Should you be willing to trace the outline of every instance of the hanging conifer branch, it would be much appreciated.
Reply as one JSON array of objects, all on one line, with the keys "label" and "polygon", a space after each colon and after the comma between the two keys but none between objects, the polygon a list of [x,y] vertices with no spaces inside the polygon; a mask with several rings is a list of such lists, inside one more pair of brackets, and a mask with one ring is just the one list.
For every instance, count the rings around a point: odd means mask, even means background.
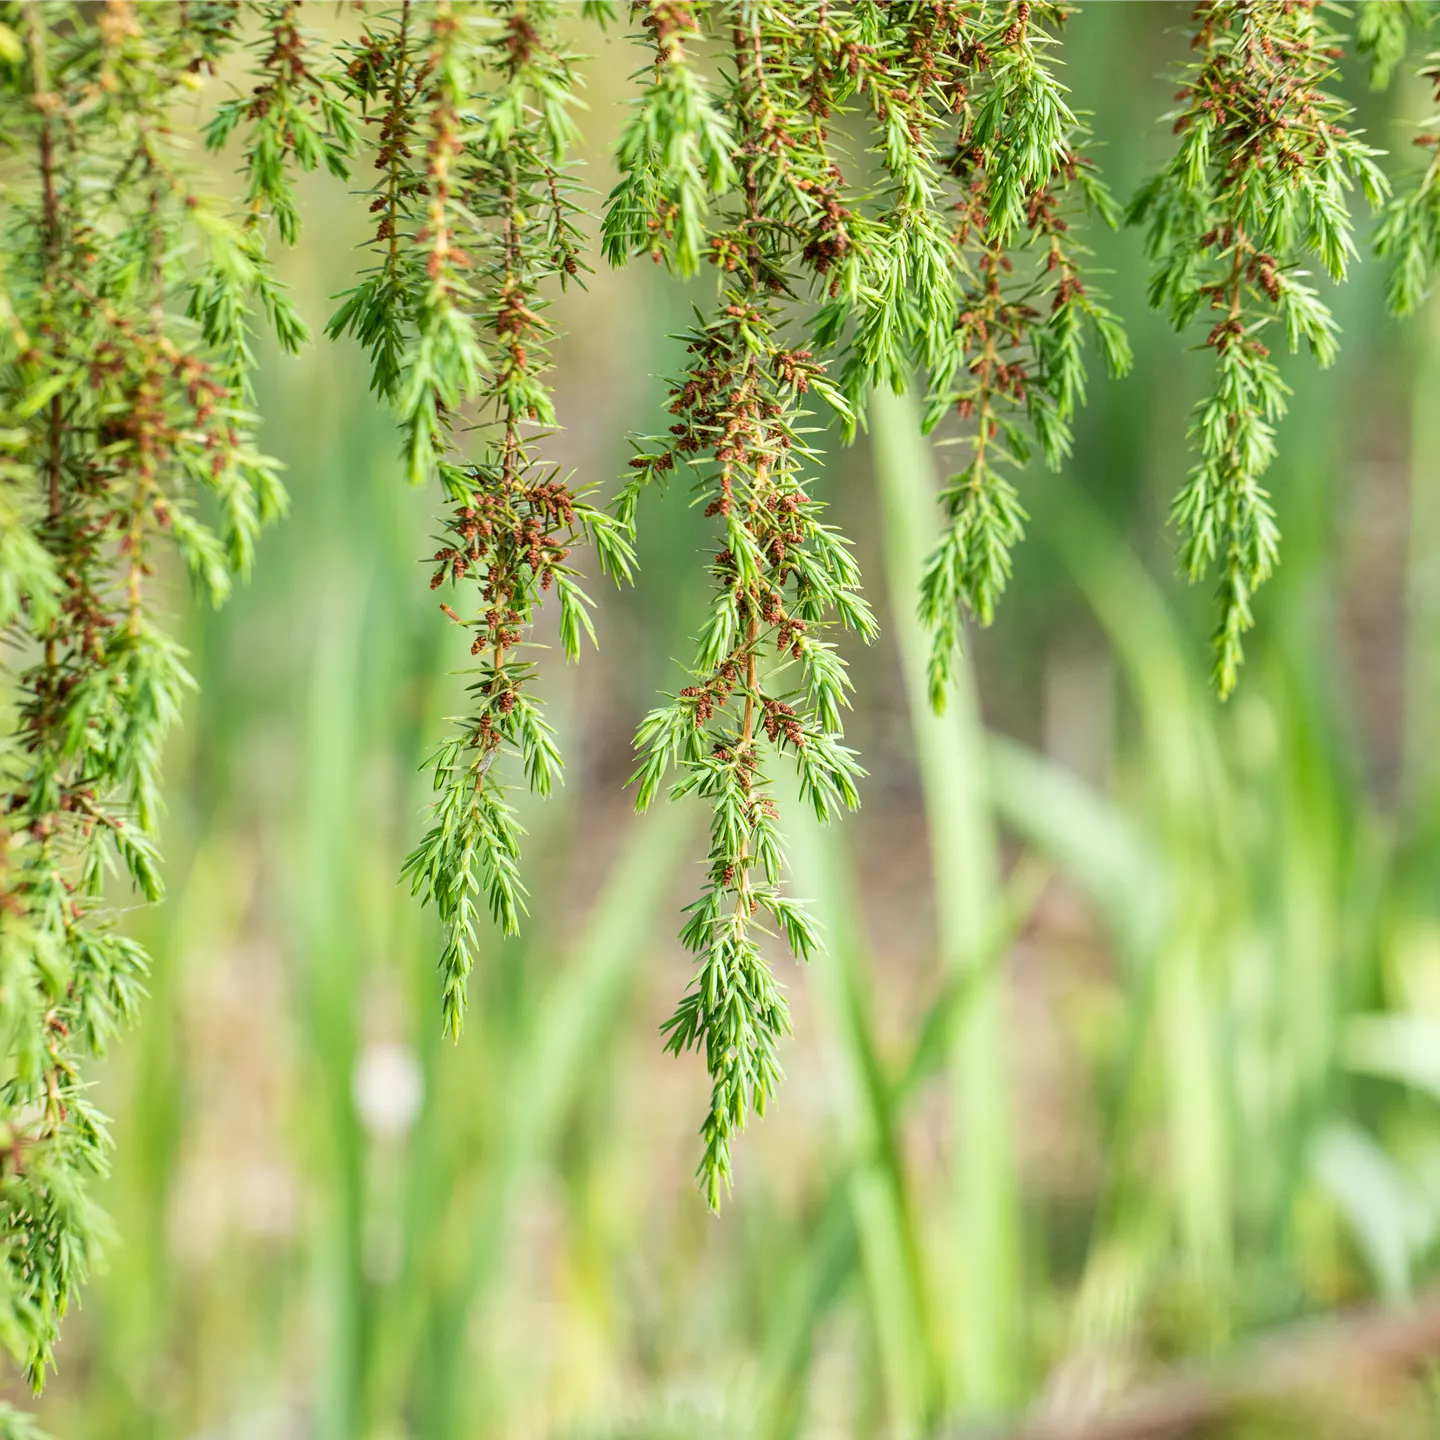
[{"label": "hanging conifer branch", "polygon": [[[377,131],[374,267],[331,321],[332,334],[354,333],[371,352],[373,387],[401,411],[411,481],[437,476],[450,506],[430,585],[457,590],[457,602],[440,606],[450,620],[470,632],[472,707],[434,757],[435,819],[404,868],[416,892],[435,905],[447,932],[442,958],[445,1029],[459,1033],[478,920],[475,896],[482,892],[493,920],[507,933],[516,933],[526,906],[518,867],[521,829],[496,762],[504,752],[518,755],[531,790],[547,795],[560,774],[560,756],[532,688],[536,665],[524,657],[527,633],[546,594],[556,595],[562,648],[578,660],[582,636],[595,639],[587,598],[567,557],[580,540],[593,540],[603,567],[618,575],[629,574],[630,547],[614,521],[535,454],[536,439],[557,422],[546,380],[551,329],[544,317],[549,282],[564,286],[585,268],[568,152],[577,137],[571,111],[579,85],[572,56],[557,37],[562,6],[540,0],[468,5],[403,6],[372,18],[353,55],[348,82]],[[455,428],[474,413],[475,424],[462,450]]]},{"label": "hanging conifer branch", "polygon": [[1359,57],[1368,62],[1371,89],[1384,89],[1390,82],[1395,70],[1405,58],[1411,29],[1423,29],[1430,21],[1428,0],[1361,0],[1354,10],[1355,48]]},{"label": "hanging conifer branch", "polygon": [[1204,341],[1214,354],[1215,389],[1197,408],[1191,432],[1200,456],[1174,503],[1172,517],[1182,536],[1182,567],[1193,582],[1217,567],[1220,617],[1215,634],[1214,682],[1222,697],[1233,691],[1243,654],[1242,637],[1253,625],[1252,597],[1278,559],[1278,531],[1262,479],[1275,455],[1275,428],[1285,412],[1287,390],[1261,334],[1278,321],[1293,352],[1304,340],[1320,365],[1330,365],[1338,352],[1338,331],[1329,309],[1305,279],[1304,261],[1312,256],[1335,281],[1344,278],[1354,247],[1347,195],[1357,182],[1372,206],[1380,203],[1387,188],[1369,146],[1347,128],[1351,108],[1322,88],[1334,75],[1339,39],[1313,0],[1276,4],[1258,0],[1206,0],[1195,9],[1192,45],[1200,56],[1186,69],[1173,126],[1182,139],[1174,157],[1136,196],[1130,217],[1146,229],[1147,246],[1156,263],[1150,290],[1152,303],[1184,330],[1202,310],[1217,316]]},{"label": "hanging conifer branch", "polygon": [[[1068,449],[1068,422],[1083,391],[1082,336],[1097,331],[1113,370],[1124,370],[1129,357],[1119,325],[1079,277],[1083,250],[1067,234],[1070,213],[1088,203],[1111,219],[1109,196],[1073,148],[1081,128],[1040,56],[1048,38],[1032,27],[1029,5],[815,4],[799,8],[743,4],[709,13],[718,31],[730,30],[733,78],[713,129],[734,133],[736,184],[709,236],[711,259],[731,277],[724,315],[690,334],[691,369],[671,394],[678,438],[638,456],[617,512],[630,525],[640,488],[683,460],[698,471],[711,514],[736,515],[735,460],[763,448],[754,437],[736,447],[736,418],[752,403],[747,354],[780,353],[774,299],[805,278],[822,303],[810,331],[797,386],[825,395],[848,429],[870,383],[900,384],[917,364],[932,375],[931,424],[953,410],[976,422],[976,459],[944,495],[953,527],[926,574],[921,606],[937,637],[931,691],[939,706],[957,647],[961,604],[971,604],[988,620],[1019,531],[1019,503],[997,470],[1028,455],[1026,435],[999,402],[1029,418],[1053,463]],[[715,1085],[701,1174],[713,1205],[730,1179],[729,1136],[770,1092],[784,1013],[768,973],[755,979],[744,933],[714,930],[726,892],[742,886],[757,850],[729,817],[749,813],[716,773],[703,781],[692,773],[678,789],[700,789],[716,803],[712,888],[684,939],[701,958],[701,976],[670,1028],[672,1048],[705,1042]],[[710,764],[698,739],[714,728],[725,755],[745,757],[757,743],[752,729],[725,709],[764,703],[742,614],[758,580],[783,592],[784,582],[735,565],[748,546],[731,517],[717,572],[720,603],[703,638],[692,685],[641,727],[640,803],[648,803],[669,763]],[[848,191],[828,134],[831,116],[864,101],[885,176],[879,206]],[[822,737],[838,738],[843,671],[805,676]],[[826,599],[845,622],[868,632],[869,616],[849,613],[856,575],[835,562]],[[698,43],[698,23],[665,4],[639,8],[649,29]],[[849,334],[843,399],[815,358]],[[630,226],[632,246],[666,256],[671,231],[655,216],[645,232]],[[1020,228],[1035,258],[1015,280],[1008,247]],[[961,134],[953,155],[943,154],[940,141],[957,116]],[[624,184],[612,197],[611,216],[631,202]],[[837,750],[838,770],[854,773],[849,754]],[[819,753],[811,739],[797,754]]]},{"label": "hanging conifer branch", "polygon": [[[1,125],[14,146],[2,173],[9,218],[0,366],[9,526],[3,542],[5,623],[18,654],[19,725],[3,751],[6,820],[0,838],[0,1016],[12,1061],[0,1097],[4,1161],[0,1192],[0,1338],[39,1387],[64,1312],[93,1257],[101,1224],[87,1191],[109,1150],[104,1122],[86,1099],[83,1065],[133,1013],[147,963],[141,949],[114,927],[103,882],[117,862],[145,899],[160,897],[155,846],[161,744],[192,684],[178,646],[159,624],[153,575],[163,548],[176,551],[201,591],[218,602],[247,562],[256,528],[283,503],[273,464],[255,452],[245,383],[236,377],[246,305],[271,284],[243,235],[193,183],[174,153],[169,110],[229,45],[229,25],[118,5],[6,5],[0,15],[4,73]],[[211,299],[197,324],[185,315],[203,289]]]},{"label": "hanging conifer branch", "polygon": [[637,41],[652,53],[652,62],[641,74],[648,81],[620,138],[615,159],[621,178],[607,201],[602,229],[604,254],[612,264],[621,264],[632,254],[647,253],[687,277],[699,269],[706,240],[706,216],[712,197],[723,195],[734,181],[729,122],[716,107],[691,53],[701,29],[695,0],[652,0],[631,6],[642,25]]},{"label": "hanging conifer branch", "polygon": [[1069,455],[1072,418],[1086,391],[1086,336],[1097,339],[1111,375],[1128,371],[1131,353],[1119,322],[1084,275],[1088,252],[1070,228],[1087,210],[1111,226],[1118,219],[1108,191],[1080,150],[1089,132],[1071,108],[1047,58],[1056,38],[1041,28],[1042,17],[1059,26],[1064,6],[1022,4],[973,7],[964,30],[963,78],[939,89],[942,70],[932,62],[925,67],[931,86],[951,95],[959,125],[946,169],[957,190],[949,200],[954,226],[951,238],[960,292],[958,312],[927,346],[930,389],[925,425],[933,431],[949,414],[959,417],[968,462],[948,480],[940,497],[949,525],[922,575],[920,613],[933,638],[929,675],[931,704],[941,711],[961,644],[964,610],[988,626],[1010,575],[1012,547],[1022,538],[1025,514],[1010,475],[1038,450],[1052,468]]},{"label": "hanging conifer branch", "polygon": [[903,389],[912,365],[928,366],[937,355],[954,312],[955,274],[943,203],[943,129],[955,99],[966,4],[947,0],[943,3],[858,4],[826,9],[818,20],[810,106],[824,119],[846,108],[863,111],[871,127],[872,150],[886,179],[873,203],[863,204],[860,196],[832,194],[836,234],[825,242],[832,259],[847,262],[826,271],[828,299],[815,324],[816,344],[833,345],[848,325],[851,331],[842,376],[852,414],[840,415],[846,439],[851,439],[869,387],[879,383]]},{"label": "hanging conifer branch", "polygon": [[689,332],[686,372],[671,388],[672,435],[636,459],[617,511],[629,527],[641,488],[685,464],[694,478],[694,493],[722,530],[711,568],[715,596],[687,685],[640,726],[637,806],[648,807],[673,766],[681,771],[670,796],[701,795],[713,808],[707,883],[680,937],[699,967],[693,983],[665,1028],[670,1050],[703,1049],[713,1085],[698,1176],[710,1206],[718,1208],[732,1178],[731,1140],[752,1111],[762,1115],[781,1074],[775,1044],[789,1030],[788,1006],[761,949],[765,914],[802,960],[815,950],[816,938],[804,910],[780,888],[784,862],[769,766],[787,757],[797,770],[802,795],[821,818],[858,803],[859,767],[840,736],[849,678],[825,631],[838,622],[869,639],[875,628],[846,542],[820,519],[823,506],[810,494],[802,471],[817,459],[804,439],[804,395],[818,392],[843,412],[845,403],[811,350],[786,338],[787,291],[808,273],[822,286],[846,247],[838,242],[837,167],[807,101],[834,80],[834,52],[818,51],[790,6],[742,3],[710,9],[727,49],[721,112],[733,143],[731,192],[716,198],[707,251],[721,278],[716,313]]},{"label": "hanging conifer branch", "polygon": [[349,178],[349,159],[358,140],[349,111],[316,41],[301,28],[301,0],[278,0],[259,6],[260,36],[253,44],[255,85],[251,93],[220,104],[206,131],[206,145],[219,149],[239,126],[245,125],[245,152],[247,228],[255,230],[271,219],[284,243],[292,246],[299,237],[300,220],[292,172],[312,172],[322,164],[334,177]]},{"label": "hanging conifer branch", "polygon": [[1375,238],[1377,254],[1391,264],[1386,301],[1393,314],[1405,316],[1415,313],[1429,293],[1436,267],[1440,265],[1440,52],[1429,57],[1418,75],[1431,89],[1436,112],[1422,122],[1413,143],[1428,158],[1424,169],[1408,188],[1401,189],[1386,205]]},{"label": "hanging conifer branch", "polygon": [[928,381],[927,429],[958,414],[972,459],[941,495],[950,524],[922,579],[920,609],[933,638],[931,702],[942,708],[967,609],[988,625],[1009,573],[1011,548],[1021,538],[1024,513],[1005,470],[1023,464],[1037,446],[1052,466],[1068,455],[1070,422],[1085,389],[1084,342],[1097,337],[1111,373],[1124,373],[1130,362],[1123,329],[1082,273],[1089,254],[1069,230],[1086,210],[1113,226],[1116,209],[1092,165],[1077,152],[1089,132],[1072,110],[1046,56],[1056,42],[1040,21],[1059,26],[1067,10],[1060,4],[915,3],[826,7],[815,25],[846,84],[834,98],[863,97],[886,179],[879,211],[853,198],[843,213],[855,263],[835,278],[814,330],[818,345],[851,331],[844,370],[846,395],[858,411],[870,384],[902,387],[913,369]]}]

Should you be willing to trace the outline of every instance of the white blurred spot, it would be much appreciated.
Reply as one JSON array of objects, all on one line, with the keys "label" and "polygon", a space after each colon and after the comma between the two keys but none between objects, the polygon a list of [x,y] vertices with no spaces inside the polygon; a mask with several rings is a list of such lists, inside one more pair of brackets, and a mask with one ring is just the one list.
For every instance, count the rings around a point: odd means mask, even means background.
[{"label": "white blurred spot", "polygon": [[417,1118],[423,1096],[423,1080],[419,1064],[411,1047],[396,1042],[379,1042],[368,1045],[357,1060],[352,1082],[353,1100],[365,1126],[372,1134],[391,1139],[403,1138]]}]

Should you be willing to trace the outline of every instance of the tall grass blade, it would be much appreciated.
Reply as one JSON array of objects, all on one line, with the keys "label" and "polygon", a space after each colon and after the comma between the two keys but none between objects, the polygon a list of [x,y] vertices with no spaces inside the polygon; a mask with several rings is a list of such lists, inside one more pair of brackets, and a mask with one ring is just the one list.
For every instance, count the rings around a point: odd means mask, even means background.
[{"label": "tall grass blade", "polygon": [[[995,927],[999,898],[999,861],[988,793],[986,746],[971,669],[960,662],[947,713],[937,717],[929,707],[926,674],[928,643],[915,613],[915,587],[937,533],[936,478],[914,398],[879,388],[872,401],[871,424],[892,632],[898,644],[927,817],[941,965],[947,974],[962,973],[979,964]],[[952,1401],[973,1415],[995,1415],[1016,1401],[1022,1373],[1020,1323],[1022,1295],[1018,1198],[1012,1146],[1002,978],[998,972],[980,988],[957,1021],[951,1049],[955,1092],[955,1250],[949,1261],[947,1293],[954,1299],[957,1344],[951,1372]]]},{"label": "tall grass blade", "polygon": [[1219,748],[1210,720],[1213,704],[1192,672],[1188,648],[1157,585],[1099,512],[1069,484],[1051,484],[1038,518],[1043,535],[1065,564],[1116,650],[1139,711],[1156,834],[1177,887],[1170,925],[1155,959],[1154,985],[1171,1161],[1172,1198],[1184,1250],[1196,1277],[1224,1285],[1231,1257],[1233,1202],[1228,1088],[1222,1059],[1226,952],[1224,916],[1216,907],[1236,887],[1227,885],[1225,838],[1214,827],[1227,810]]},{"label": "tall grass blade", "polygon": [[484,1302],[501,1269],[513,1231],[517,1204],[534,1166],[547,1158],[584,1085],[594,1083],[608,1062],[606,1047],[621,1030],[620,1014],[630,985],[654,935],[686,849],[685,838],[693,818],[684,807],[668,806],[631,823],[629,833],[587,923],[554,984],[536,1005],[534,1027],[519,1041],[510,1073],[505,1077],[506,1117],[501,1139],[483,1174],[468,1243],[468,1257],[437,1299],[433,1349],[423,1402],[425,1440],[447,1440],[474,1432],[465,1412],[476,1396],[465,1358],[470,1318]]},{"label": "tall grass blade", "polygon": [[792,855],[797,888],[812,898],[816,914],[824,926],[825,948],[809,969],[809,984],[818,997],[827,1035],[843,1148],[852,1161],[846,1179],[871,1320],[879,1353],[894,1434],[899,1437],[923,1434],[938,1410],[937,1361],[925,1291],[927,1270],[912,1218],[913,1207],[896,1127],[890,1086],[875,1045],[861,918],[853,900],[855,885],[834,828],[818,824],[810,810],[798,804],[792,807]]},{"label": "tall grass blade", "polygon": [[1440,392],[1440,297],[1433,297],[1414,326],[1416,352],[1411,378],[1410,491],[1406,607],[1404,793],[1410,823],[1432,843],[1440,843],[1440,749],[1435,742],[1440,726],[1440,566],[1435,558],[1440,554],[1440,409],[1435,398]]}]

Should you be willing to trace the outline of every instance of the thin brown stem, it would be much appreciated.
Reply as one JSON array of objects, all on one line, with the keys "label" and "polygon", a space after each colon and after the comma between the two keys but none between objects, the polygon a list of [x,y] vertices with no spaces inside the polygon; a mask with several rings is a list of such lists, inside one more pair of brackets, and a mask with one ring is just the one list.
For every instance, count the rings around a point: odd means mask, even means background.
[{"label": "thin brown stem", "polygon": [[382,143],[387,147],[387,170],[384,214],[389,244],[385,270],[392,276],[398,271],[400,256],[399,200],[404,170],[404,149],[400,137],[407,126],[408,98],[405,93],[411,0],[403,0],[395,44],[392,80],[388,95],[389,105],[382,128]]}]

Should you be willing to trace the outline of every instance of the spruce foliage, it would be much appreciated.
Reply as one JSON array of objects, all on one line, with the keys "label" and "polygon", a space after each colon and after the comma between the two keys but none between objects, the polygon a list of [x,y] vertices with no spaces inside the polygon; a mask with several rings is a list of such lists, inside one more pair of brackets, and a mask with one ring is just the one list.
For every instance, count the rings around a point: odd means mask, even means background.
[{"label": "spruce foliage", "polygon": [[[1020,473],[1034,455],[1061,466],[1096,363],[1122,376],[1130,350],[1090,268],[1083,228],[1121,221],[1060,77],[1067,4],[1009,0],[658,0],[572,7],[559,0],[416,0],[354,8],[336,45],[315,33],[299,0],[0,4],[0,115],[6,242],[0,273],[0,614],[8,639],[0,916],[0,1339],[37,1385],[102,1229],[87,1189],[108,1153],[104,1122],[87,1100],[82,1067],[135,1012],[147,962],[114,920],[123,885],[158,899],[159,753],[192,685],[157,595],[156,567],[175,562],[213,603],[250,570],[261,530],[285,509],[276,465],[255,449],[252,376],[259,328],[292,350],[309,337],[269,266],[270,247],[301,240],[300,174],[320,170],[358,186],[373,228],[327,328],[368,354],[373,393],[393,410],[407,479],[436,489],[438,517],[428,580],[468,671],[467,704],[430,760],[435,804],[404,876],[442,922],[443,1025],[458,1032],[481,925],[516,931],[527,910],[514,785],[545,795],[562,777],[531,628],[548,601],[569,660],[597,638],[582,572],[631,579],[642,498],[682,477],[713,526],[707,609],[684,680],[638,725],[635,800],[697,796],[712,812],[705,880],[680,933],[696,969],[664,1035],[669,1049],[703,1053],[713,1091],[702,1125],[701,1190],[716,1207],[732,1182],[735,1134],[774,1096],[788,1017],[770,937],[806,960],[821,940],[788,886],[775,776],[786,765],[821,819],[859,803],[863,771],[842,730],[851,686],[837,637],[876,632],[849,543],[826,521],[817,437],[830,416],[851,437],[874,385],[923,389],[927,422],[962,458],[938,497],[943,524],[915,602],[932,640],[931,703],[943,706],[968,616],[990,623],[1025,525]],[[1375,236],[1399,314],[1419,307],[1440,257],[1439,120],[1416,138],[1429,163],[1394,196],[1335,86],[1348,16],[1310,0],[1204,0],[1193,10],[1169,159],[1128,207],[1153,256],[1152,302],[1211,353],[1214,380],[1191,425],[1196,461],[1173,506],[1185,573],[1218,576],[1215,682],[1222,696],[1235,686],[1256,589],[1277,563],[1280,537],[1263,485],[1286,404],[1275,339],[1330,364],[1339,342],[1323,285],[1343,280],[1355,252],[1356,196],[1383,210]],[[644,439],[608,505],[598,475],[565,475],[545,455],[558,416],[549,379],[554,305],[587,274],[590,213],[607,263],[643,258],[707,283],[668,395],[669,432]],[[608,199],[594,204],[575,174],[585,38],[619,23],[639,60]],[[1379,85],[1399,69],[1429,7],[1364,2],[1353,17],[1355,52]],[[203,187],[176,131],[210,91],[203,140],[239,164],[232,201]]]}]

